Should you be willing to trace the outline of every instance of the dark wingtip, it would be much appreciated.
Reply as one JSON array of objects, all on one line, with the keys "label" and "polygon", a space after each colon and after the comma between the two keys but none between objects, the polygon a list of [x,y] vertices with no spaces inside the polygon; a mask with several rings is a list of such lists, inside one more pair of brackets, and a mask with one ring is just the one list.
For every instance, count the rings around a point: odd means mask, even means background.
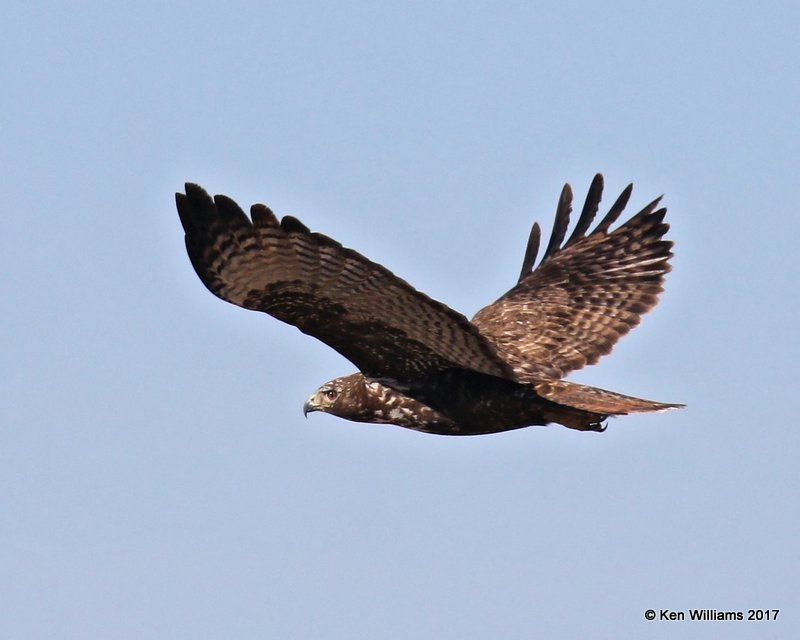
[{"label": "dark wingtip", "polygon": [[294,232],[301,233],[309,233],[310,229],[296,218],[293,216],[287,215],[282,218],[280,222],[280,226],[283,231],[290,233]]},{"label": "dark wingtip", "polygon": [[227,196],[223,195],[216,195],[213,199],[219,218],[227,221],[234,220],[238,220],[250,222],[246,215],[239,205],[233,200]]},{"label": "dark wingtip", "polygon": [[262,204],[255,204],[251,206],[250,212],[253,223],[256,227],[276,227],[280,225],[277,218],[270,208]]},{"label": "dark wingtip", "polygon": [[185,193],[176,192],[175,197],[176,205],[183,228],[188,234],[196,225],[198,220],[203,217],[204,211],[209,205],[213,206],[211,198],[203,188],[196,184],[188,182],[185,185]]},{"label": "dark wingtip", "polygon": [[191,201],[196,202],[210,201],[211,198],[204,188],[195,183],[187,182],[184,186],[186,195]]},{"label": "dark wingtip", "polygon": [[631,183],[624,189],[604,218],[600,222],[593,233],[607,233],[610,227],[619,217],[624,210],[632,194],[633,184]]},{"label": "dark wingtip", "polygon": [[549,242],[542,259],[543,263],[561,248],[561,244],[564,239],[569,224],[573,195],[570,184],[566,182],[560,195],[554,222]]},{"label": "dark wingtip", "polygon": [[519,282],[532,271],[537,257],[540,243],[541,232],[538,222],[535,222],[532,226],[525,252],[523,263],[518,281]]},{"label": "dark wingtip", "polygon": [[604,185],[603,175],[600,173],[596,173],[588,190],[584,205],[574,230],[568,241],[564,244],[565,248],[584,237],[596,215],[601,201]]},{"label": "dark wingtip", "polygon": [[[662,194],[656,198],[651,202],[643,208],[643,211],[653,211],[658,205],[664,196],[664,194]],[[666,208],[663,209],[666,211]]]}]

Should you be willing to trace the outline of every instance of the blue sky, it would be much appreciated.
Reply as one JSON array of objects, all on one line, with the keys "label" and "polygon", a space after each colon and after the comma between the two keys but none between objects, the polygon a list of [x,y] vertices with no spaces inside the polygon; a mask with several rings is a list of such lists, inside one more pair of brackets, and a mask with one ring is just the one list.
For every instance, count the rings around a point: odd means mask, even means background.
[{"label": "blue sky", "polygon": [[[787,637],[800,626],[797,391],[798,223],[795,200],[800,152],[797,3],[421,3],[63,3],[11,2],[0,25],[0,147],[4,208],[0,253],[4,318],[0,343],[0,634],[4,638],[506,638],[645,637],[730,638]],[[353,369],[338,353],[276,320],[222,303],[203,289],[187,258],[172,195],[188,180],[247,204],[262,201],[378,261],[432,296],[470,316],[514,284],[532,221],[549,228],[560,188],[568,180],[580,201],[596,171],[606,174],[606,205],[633,181],[632,210],[664,192],[676,253],[661,304],[606,359],[572,379],[644,397],[688,403],[682,412],[617,419],[602,436],[550,427],[459,440],[348,422],[318,414],[302,419],[302,402],[320,383]],[[781,608],[776,622],[646,622],[649,610]]]}]

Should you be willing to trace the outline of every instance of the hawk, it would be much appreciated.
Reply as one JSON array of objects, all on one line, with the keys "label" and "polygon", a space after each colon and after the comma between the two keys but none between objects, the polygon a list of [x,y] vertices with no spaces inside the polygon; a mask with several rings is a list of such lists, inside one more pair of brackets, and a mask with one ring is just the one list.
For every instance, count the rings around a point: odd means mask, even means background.
[{"label": "hawk", "polygon": [[672,253],[664,219],[666,211],[656,199],[623,224],[611,230],[629,200],[633,185],[629,185],[590,233],[601,199],[604,178],[598,173],[593,180],[575,228],[565,243],[572,206],[572,191],[568,183],[561,192],[550,239],[537,266],[541,227],[533,224],[517,284],[497,300],[479,311],[472,320],[418,291],[378,263],[309,228],[292,216],[277,218],[265,204],[252,205],[249,218],[235,202],[222,194],[211,198],[200,186],[189,183],[175,196],[189,258],[203,284],[219,298],[245,308],[269,314],[326,343],[354,364],[360,371],[323,384],[304,402],[303,413],[320,411],[358,422],[392,424],[423,432],[446,435],[490,434],[529,426],[556,423],[580,431],[603,431],[606,417],[676,408],[682,405],[645,400],[563,380],[567,373],[598,362],[657,302]]}]

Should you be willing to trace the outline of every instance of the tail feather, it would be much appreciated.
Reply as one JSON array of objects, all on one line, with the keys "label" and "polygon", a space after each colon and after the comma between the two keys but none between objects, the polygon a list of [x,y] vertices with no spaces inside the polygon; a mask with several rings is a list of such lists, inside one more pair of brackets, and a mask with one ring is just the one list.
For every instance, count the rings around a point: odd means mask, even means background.
[{"label": "tail feather", "polygon": [[602,389],[560,380],[554,381],[542,381],[535,385],[536,392],[543,397],[559,404],[590,412],[607,416],[616,415],[625,415],[630,413],[655,412],[684,407],[684,404],[658,402],[625,395]]}]

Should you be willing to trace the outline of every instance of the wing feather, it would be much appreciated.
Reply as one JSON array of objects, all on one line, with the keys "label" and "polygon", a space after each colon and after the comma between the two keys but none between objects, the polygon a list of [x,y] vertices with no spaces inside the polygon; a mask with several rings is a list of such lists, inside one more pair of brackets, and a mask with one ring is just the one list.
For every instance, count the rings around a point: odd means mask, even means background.
[{"label": "wing feather", "polygon": [[610,232],[609,228],[620,216],[631,195],[632,186],[626,188],[592,233],[585,235],[598,209],[603,184],[601,176],[596,175],[575,230],[567,243],[561,246],[566,230],[564,221],[571,204],[563,195],[571,193],[566,187],[558,204],[554,233],[545,256],[535,270],[523,275],[518,284],[497,301],[478,312],[472,322],[495,344],[499,353],[513,368],[517,379],[522,382],[561,378],[568,372],[596,362],[603,355],[609,353],[618,340],[640,322],[641,316],[655,306],[662,288],[664,275],[669,272],[672,242],[662,239],[669,228],[664,221],[666,208],[657,208],[660,199],[653,201],[625,223]]},{"label": "wing feather", "polygon": [[607,233],[611,226],[619,217],[627,205],[627,204],[632,193],[633,185],[629,184],[623,191],[617,199],[601,222],[597,225],[596,232]]},{"label": "wing feather", "polygon": [[570,215],[572,208],[572,191],[569,184],[565,184],[561,193],[556,213],[549,243],[542,259],[542,263],[549,259],[552,255],[558,251],[567,231],[569,225]]},{"label": "wing feather", "polygon": [[569,246],[584,237],[590,226],[599,208],[603,189],[603,175],[598,173],[595,176],[591,184],[579,219],[573,232],[565,246]]},{"label": "wing feather", "polygon": [[529,238],[518,282],[522,281],[522,279],[532,271],[537,257],[540,243],[541,231],[539,225],[535,222],[532,227]]},{"label": "wing feather", "polygon": [[268,313],[323,341],[354,363],[366,375],[411,391],[427,377],[457,367],[500,377],[514,377],[510,367],[497,354],[494,347],[464,316],[421,293],[385,268],[322,234],[312,232],[296,218],[287,216],[279,220],[264,204],[251,207],[251,220],[232,199],[222,196],[211,197],[198,185],[186,184],[185,194],[176,194],[177,207],[186,235],[186,248],[199,278],[214,295],[239,306]]}]

